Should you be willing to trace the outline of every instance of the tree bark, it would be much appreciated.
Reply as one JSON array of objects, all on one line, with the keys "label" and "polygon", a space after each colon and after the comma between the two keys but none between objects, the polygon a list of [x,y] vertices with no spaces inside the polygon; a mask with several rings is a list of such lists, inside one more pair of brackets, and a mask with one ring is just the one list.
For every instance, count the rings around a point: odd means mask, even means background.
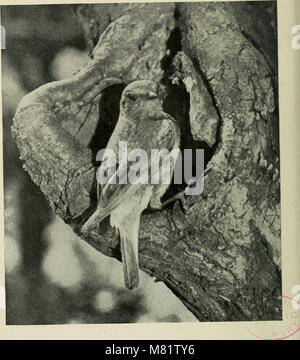
[{"label": "tree bark", "polygon": [[[26,96],[20,104],[15,116],[12,130],[26,168],[34,182],[38,184],[56,213],[90,244],[104,254],[120,259],[119,237],[111,228],[107,227],[102,235],[94,232],[85,237],[79,230],[96,205],[95,173],[97,168],[95,153],[105,146],[117,121],[120,96],[125,84],[137,79],[150,79],[160,82],[165,95],[165,109],[174,116],[180,125],[182,134],[182,148],[205,148],[205,165],[204,191],[201,195],[188,197],[182,209],[177,202],[162,211],[146,211],[141,220],[139,251],[141,268],[166,284],[184,303],[200,321],[277,320],[281,318],[281,303],[264,304],[261,299],[281,292],[280,200],[277,81],[276,5],[272,3],[256,4],[245,3],[194,3],[75,5],[74,10],[84,30],[92,60],[71,79],[45,85]],[[179,190],[173,185],[169,193]]]}]

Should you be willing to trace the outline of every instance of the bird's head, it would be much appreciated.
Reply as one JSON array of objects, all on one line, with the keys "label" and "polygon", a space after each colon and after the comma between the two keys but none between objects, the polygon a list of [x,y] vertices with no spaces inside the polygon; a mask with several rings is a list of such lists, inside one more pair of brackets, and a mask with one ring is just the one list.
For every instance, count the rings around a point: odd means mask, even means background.
[{"label": "bird's head", "polygon": [[126,86],[122,93],[120,110],[128,115],[136,113],[145,114],[153,108],[153,106],[157,107],[161,107],[161,101],[158,95],[158,83],[148,80],[139,80],[133,82]]}]

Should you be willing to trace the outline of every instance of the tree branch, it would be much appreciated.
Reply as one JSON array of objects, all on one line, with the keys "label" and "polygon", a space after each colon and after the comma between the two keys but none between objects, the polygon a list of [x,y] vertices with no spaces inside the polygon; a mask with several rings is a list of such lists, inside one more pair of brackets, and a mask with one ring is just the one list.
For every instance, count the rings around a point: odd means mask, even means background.
[{"label": "tree branch", "polygon": [[[183,134],[183,147],[188,148],[200,141],[211,155],[205,171],[205,192],[200,196],[187,198],[185,215],[178,204],[159,212],[146,211],[141,220],[139,252],[141,268],[165,283],[201,321],[248,320],[278,319],[280,306],[264,310],[257,300],[264,295],[271,295],[280,290],[279,160],[273,145],[276,141],[276,102],[273,82],[274,76],[266,58],[243,33],[240,22],[249,5],[217,3],[181,3],[177,5],[167,4],[138,4],[78,5],[75,9],[91,47],[97,42],[92,54],[93,60],[70,80],[45,85],[25,97],[19,106],[13,123],[13,133],[26,167],[34,182],[38,184],[54,209],[80,235],[80,228],[95,206],[95,151],[105,146],[117,119],[119,98],[123,86],[117,84],[100,93],[103,87],[115,84],[116,80],[103,84],[105,78],[118,78],[125,84],[138,78],[156,80],[164,86]],[[84,236],[85,240],[104,254],[120,258],[119,238],[109,227],[103,234],[95,233]],[[171,41],[175,28],[180,29],[183,52],[172,62],[174,45]]]}]

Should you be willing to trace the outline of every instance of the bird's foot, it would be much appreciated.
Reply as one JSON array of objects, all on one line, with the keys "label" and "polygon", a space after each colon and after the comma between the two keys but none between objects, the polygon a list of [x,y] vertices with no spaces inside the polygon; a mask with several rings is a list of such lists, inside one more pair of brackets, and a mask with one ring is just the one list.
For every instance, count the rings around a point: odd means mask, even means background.
[{"label": "bird's foot", "polygon": [[155,210],[161,210],[162,208],[163,207],[159,197],[152,197],[150,201],[150,207]]},{"label": "bird's foot", "polygon": [[172,202],[179,200],[183,212],[186,214],[187,210],[186,201],[187,194],[187,190],[195,185],[196,182],[193,180],[191,180],[188,184],[186,188],[180,192],[176,194],[162,203],[162,207],[164,207]]},{"label": "bird's foot", "polygon": [[155,197],[151,198],[150,203],[150,207],[155,210],[161,210],[166,206],[171,203],[176,201],[179,200],[182,211],[186,214],[187,212],[187,203],[186,205],[187,193],[188,189],[194,186],[196,182],[192,179],[188,184],[186,188],[163,202],[161,202],[160,197]]},{"label": "bird's foot", "polygon": [[176,194],[162,203],[162,207],[164,207],[169,204],[178,200],[179,200],[182,208],[185,213],[186,211],[185,207],[186,197],[186,189],[184,189],[184,190]]}]

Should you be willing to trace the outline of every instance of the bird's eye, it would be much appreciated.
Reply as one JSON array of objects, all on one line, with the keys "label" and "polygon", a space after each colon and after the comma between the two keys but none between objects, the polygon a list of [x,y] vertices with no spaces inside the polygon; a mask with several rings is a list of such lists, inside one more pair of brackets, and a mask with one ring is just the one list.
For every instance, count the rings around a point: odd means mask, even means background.
[{"label": "bird's eye", "polygon": [[137,95],[130,93],[128,93],[126,97],[130,100],[132,101],[136,101],[137,99]]}]

